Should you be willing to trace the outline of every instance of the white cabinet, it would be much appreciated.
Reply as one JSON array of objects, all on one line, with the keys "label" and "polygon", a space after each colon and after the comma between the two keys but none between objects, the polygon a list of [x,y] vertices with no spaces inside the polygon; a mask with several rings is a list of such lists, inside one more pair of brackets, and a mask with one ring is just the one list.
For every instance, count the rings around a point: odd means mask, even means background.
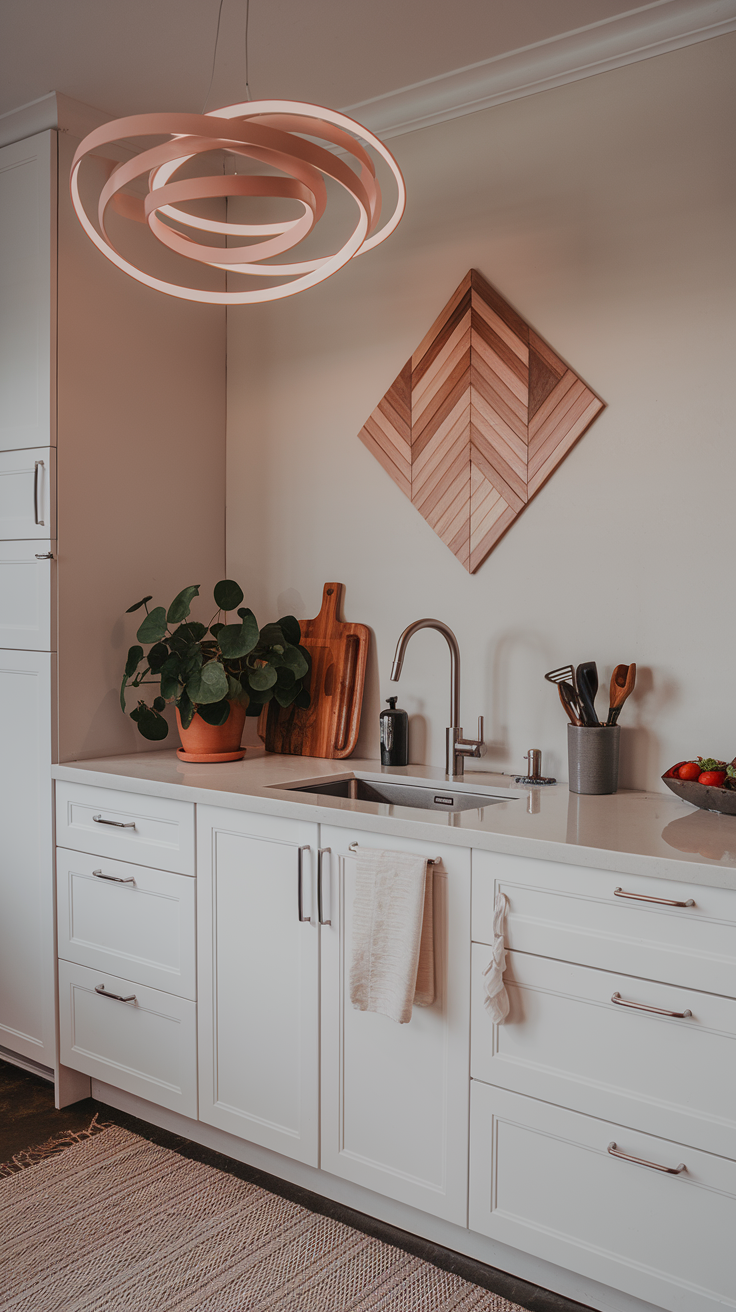
[{"label": "white cabinet", "polygon": [[319,934],[315,918],[314,861],[317,848],[317,825],[202,806],[198,807],[198,925],[200,1118],[205,1122],[315,1167],[319,1152]]},{"label": "white cabinet", "polygon": [[[736,1306],[732,1236],[736,1230],[736,1162],[542,1102],[472,1082],[470,1226],[474,1230],[666,1309],[689,1312]],[[635,1163],[613,1152],[640,1159]]]},{"label": "white cabinet", "polygon": [[[0,855],[0,1045],[10,1060],[30,1060],[60,1076],[55,1030],[51,788],[51,762],[150,749],[121,711],[117,695],[125,653],[135,634],[135,618],[120,622],[125,610],[155,582],[158,602],[167,603],[191,576],[201,580],[204,590],[224,574],[225,311],[223,307],[187,305],[138,286],[103,258],[84,234],[72,210],[67,182],[79,124],[95,114],[85,109],[81,117],[0,149],[0,660],[7,729],[0,773],[3,849]],[[153,836],[146,856],[143,842],[129,860],[170,869],[165,838]],[[44,680],[45,727],[36,718],[42,703],[27,678],[32,668]],[[61,1102],[81,1096],[79,1080],[59,1092]],[[208,433],[206,460],[201,455],[201,434]],[[197,522],[196,536],[181,526]],[[193,845],[190,841],[189,873],[193,873]],[[70,101],[61,112],[76,113]]]},{"label": "white cabinet", "polygon": [[44,1066],[53,1067],[55,1022],[53,928],[52,782],[50,777],[52,684],[55,657],[49,653],[0,650],[0,703],[3,709],[3,764],[0,797],[0,1046]]},{"label": "white cabinet", "polygon": [[[323,826],[320,833],[325,883],[329,882],[329,924],[322,927],[322,1139],[321,1166],[331,1173],[465,1227],[467,1223],[468,1055],[468,952],[470,917],[470,851],[431,842]],[[349,993],[356,858],[350,847],[355,844],[417,853],[440,861],[433,869],[436,1001],[429,1007],[414,1007],[410,1023],[400,1025],[381,1015],[353,1009]]]},{"label": "white cabinet", "polygon": [[0,452],[0,540],[42,540],[56,537],[56,488],[55,484],[56,454],[54,448],[47,447]]},{"label": "white cabinet", "polygon": [[49,434],[55,390],[53,335],[56,296],[48,293],[54,282],[56,242],[56,133],[49,131],[0,149],[0,306],[0,451],[15,451],[27,448],[46,447],[56,439]]},{"label": "white cabinet", "polygon": [[[725,1239],[736,1223],[736,892],[685,883],[585,869],[476,851],[473,856],[470,1228],[674,1312],[699,1312],[708,1307],[736,1307],[732,1254]],[[483,972],[491,954],[493,901],[499,889],[508,898],[506,982],[511,1008],[504,1026],[493,1025],[483,1007]]]},{"label": "white cabinet", "polygon": [[55,541],[42,540],[0,541],[0,648],[46,651],[55,650],[56,640],[55,612],[56,608],[56,584]]},{"label": "white cabinet", "polygon": [[[390,837],[382,845],[441,859],[434,871],[436,1002],[429,1008],[415,1008],[410,1024],[400,1026],[382,1016],[352,1010],[348,994],[355,865],[350,843],[376,844],[376,835],[305,823],[200,806],[198,812],[199,1048],[201,1119],[253,1142],[462,1225],[467,1223],[468,1045],[468,967],[470,863],[468,851]],[[317,889],[318,852],[321,856],[321,888]]]},{"label": "white cabinet", "polygon": [[[80,785],[58,784],[57,789],[57,832],[92,851],[57,850],[60,1057],[64,1065],[188,1116],[197,1117],[195,901],[193,871],[194,804]],[[134,858],[159,852],[172,865],[190,864],[190,875],[116,859],[119,854],[128,855],[132,846]],[[84,823],[96,814],[110,824]],[[83,823],[73,824],[78,811]]]}]

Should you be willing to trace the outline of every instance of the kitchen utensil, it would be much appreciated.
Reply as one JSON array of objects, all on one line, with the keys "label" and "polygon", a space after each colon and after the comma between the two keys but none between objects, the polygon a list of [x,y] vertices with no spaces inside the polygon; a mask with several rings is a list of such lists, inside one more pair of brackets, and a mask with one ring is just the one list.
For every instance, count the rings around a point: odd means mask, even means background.
[{"label": "kitchen utensil", "polygon": [[574,668],[571,664],[552,670],[544,675],[545,679],[551,682],[559,684],[566,681],[572,684],[574,690],[576,690],[576,677]]},{"label": "kitchen utensil", "polygon": [[578,697],[581,706],[583,726],[599,727],[599,721],[595,709],[595,699],[598,689],[598,675],[596,662],[587,662],[578,665],[576,673],[576,685]]},{"label": "kitchen utensil", "polygon": [[628,665],[620,664],[616,666],[611,677],[609,709],[607,725],[611,726],[616,724],[621,708],[635,686],[636,674],[636,663]]},{"label": "kitchen utensil", "polygon": [[581,724],[580,713],[580,706],[572,684],[566,681],[564,681],[558,684],[558,691],[562,705],[571,723],[579,728]]},{"label": "kitchen utensil", "polygon": [[259,727],[265,735],[266,750],[271,752],[339,759],[349,756],[356,746],[359,729],[370,631],[364,624],[338,622],[337,616],[343,583],[332,582],[324,584],[321,610],[315,619],[301,622],[301,643],[310,653],[312,665],[309,687],[311,703],[308,709],[279,707],[275,700],[271,701]]}]

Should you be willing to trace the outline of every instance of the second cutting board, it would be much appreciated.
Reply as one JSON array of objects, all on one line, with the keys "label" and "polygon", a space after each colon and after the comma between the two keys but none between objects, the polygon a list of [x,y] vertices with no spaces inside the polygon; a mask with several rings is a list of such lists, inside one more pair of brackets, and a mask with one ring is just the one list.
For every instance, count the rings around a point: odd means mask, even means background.
[{"label": "second cutting board", "polygon": [[359,731],[370,631],[364,624],[340,622],[337,618],[343,585],[337,581],[324,584],[321,610],[314,619],[301,622],[301,643],[310,653],[312,668],[309,687],[311,703],[308,709],[282,708],[271,700],[265,719],[265,747],[270,752],[339,759],[349,756],[356,746]]}]

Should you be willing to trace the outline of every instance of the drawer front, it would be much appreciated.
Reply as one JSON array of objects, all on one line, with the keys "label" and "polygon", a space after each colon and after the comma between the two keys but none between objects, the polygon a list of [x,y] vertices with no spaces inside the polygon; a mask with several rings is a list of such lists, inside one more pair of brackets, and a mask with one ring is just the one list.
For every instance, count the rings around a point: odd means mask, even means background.
[{"label": "drawer front", "polygon": [[[471,1074],[473,1078],[736,1159],[736,1004],[735,1000],[509,951],[504,977],[510,1001],[510,1013],[504,1025],[494,1026],[484,1006],[483,972],[490,959],[490,948],[474,943],[472,962]],[[665,1016],[621,1004],[628,1002],[691,1016]]]},{"label": "drawer front", "polygon": [[53,447],[41,447],[22,450],[0,452],[0,540],[30,540],[56,539],[56,491],[55,487],[56,453]]},{"label": "drawer front", "polygon": [[[60,960],[59,964],[60,1060],[69,1067],[192,1118],[197,1118],[196,1051],[196,1005],[191,1001],[148,988],[130,980]],[[100,986],[117,998],[96,993]],[[133,998],[127,1003],[118,998]]]},{"label": "drawer front", "polygon": [[39,541],[0,541],[0,648],[11,649],[49,651],[56,648],[55,618],[55,542],[47,539]]},{"label": "drawer front", "polygon": [[194,808],[192,803],[58,781],[56,787],[57,842],[64,847],[189,875],[194,875]]},{"label": "drawer front", "polygon": [[[477,851],[473,852],[472,935],[475,941],[489,943],[492,932],[492,908],[498,887],[508,898],[506,945],[515,950],[736,997],[736,891],[568,866],[563,864]],[[661,900],[650,903],[614,893],[619,887],[623,893],[650,896]],[[668,906],[663,901],[694,902],[692,906]]]},{"label": "drawer front", "polygon": [[142,984],[194,1000],[196,996],[195,931],[195,881],[190,877],[58,848],[57,857],[58,957],[93,968],[133,977]]},{"label": "drawer front", "polygon": [[[512,1093],[473,1081],[471,1085],[471,1156],[470,1229],[674,1312],[691,1312],[736,1307],[732,1236],[736,1231],[736,1163]],[[616,1144],[616,1150],[671,1169],[685,1163],[682,1173],[670,1174],[612,1156],[607,1145]]]}]

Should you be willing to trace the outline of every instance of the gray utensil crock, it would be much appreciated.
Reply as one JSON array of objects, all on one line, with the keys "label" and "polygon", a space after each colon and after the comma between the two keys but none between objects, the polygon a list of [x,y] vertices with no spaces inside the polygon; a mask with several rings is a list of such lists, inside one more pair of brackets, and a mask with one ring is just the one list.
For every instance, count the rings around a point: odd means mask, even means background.
[{"label": "gray utensil crock", "polygon": [[620,726],[600,727],[580,727],[568,724],[567,729],[568,741],[569,791],[580,794],[610,794],[617,792]]}]

